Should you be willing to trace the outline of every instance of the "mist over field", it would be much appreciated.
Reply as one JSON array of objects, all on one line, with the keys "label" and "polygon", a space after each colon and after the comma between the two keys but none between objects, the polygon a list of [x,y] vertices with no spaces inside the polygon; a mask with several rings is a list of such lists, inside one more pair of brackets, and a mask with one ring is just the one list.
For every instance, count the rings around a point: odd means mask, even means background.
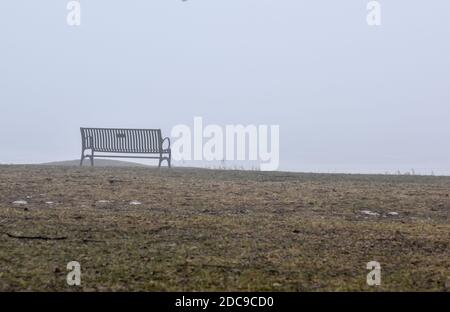
[{"label": "mist over field", "polygon": [[[229,0],[225,1],[82,1],[82,24],[78,27],[66,26],[66,1],[32,1],[18,0],[0,2],[0,36],[2,43],[0,54],[0,163],[38,163],[78,158],[80,153],[80,126],[101,127],[162,128],[165,135],[177,124],[192,125],[194,116],[202,116],[207,124],[275,124],[280,126],[280,170],[327,172],[397,173],[450,174],[450,127],[448,121],[450,113],[450,42],[450,3],[444,0],[427,2],[415,0],[382,1],[382,25],[370,28],[366,22],[366,1]],[[205,162],[188,165],[206,166]]]},{"label": "mist over field", "polygon": [[[302,309],[308,292],[322,292],[334,299],[311,297],[314,307],[358,304],[360,309],[391,304],[382,297],[360,297],[358,301],[339,292],[450,292],[450,275],[450,2],[446,0],[344,1],[322,0],[133,0],[129,1],[85,0],[1,0],[0,9],[0,292],[138,292],[142,302],[156,311],[187,311],[191,308],[214,311],[221,299],[228,307],[250,308],[287,312],[283,305]],[[410,294],[392,304],[404,307],[420,300],[429,307],[436,300]],[[140,300],[103,297],[108,303],[135,306]],[[72,300],[65,307],[93,305],[91,298]],[[288,292],[297,301],[294,305],[279,296]],[[46,308],[62,302],[49,297]],[[262,306],[260,299],[273,302]]]}]

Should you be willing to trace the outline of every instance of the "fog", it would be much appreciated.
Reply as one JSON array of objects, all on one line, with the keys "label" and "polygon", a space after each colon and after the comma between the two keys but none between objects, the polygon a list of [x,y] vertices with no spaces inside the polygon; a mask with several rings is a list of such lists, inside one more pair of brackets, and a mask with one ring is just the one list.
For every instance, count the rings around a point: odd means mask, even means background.
[{"label": "fog", "polygon": [[382,26],[367,26],[367,1],[231,0],[179,0],[81,1],[81,26],[67,26],[67,1],[55,0],[38,1],[2,0],[0,7],[0,163],[35,163],[80,158],[80,126],[98,127],[161,128],[166,136],[178,124],[192,125],[195,116],[201,116],[205,123],[221,125],[233,124],[280,125],[280,170],[327,172],[395,173],[414,170],[418,174],[450,174],[450,8],[450,2],[443,0],[428,1],[380,0],[382,11]]}]

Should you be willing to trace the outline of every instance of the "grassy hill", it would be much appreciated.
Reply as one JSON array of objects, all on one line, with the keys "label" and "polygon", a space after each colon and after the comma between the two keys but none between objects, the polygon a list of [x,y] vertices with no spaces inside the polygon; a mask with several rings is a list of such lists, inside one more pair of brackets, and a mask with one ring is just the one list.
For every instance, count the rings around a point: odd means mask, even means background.
[{"label": "grassy hill", "polygon": [[[305,174],[299,173],[206,170],[178,168],[168,169],[121,167],[87,168],[52,166],[0,166],[0,291],[26,290],[93,291],[215,291],[448,291],[450,271],[450,177],[436,177]],[[69,261],[80,261],[82,272],[82,285],[75,289],[66,285],[66,266]],[[369,261],[379,261],[382,269],[381,287],[369,287],[366,282]]]}]

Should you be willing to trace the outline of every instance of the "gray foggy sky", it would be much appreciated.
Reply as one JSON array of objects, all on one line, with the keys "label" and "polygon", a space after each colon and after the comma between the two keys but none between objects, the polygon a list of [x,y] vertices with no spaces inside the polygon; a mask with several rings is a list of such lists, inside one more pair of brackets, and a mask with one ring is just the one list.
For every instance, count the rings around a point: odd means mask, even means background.
[{"label": "gray foggy sky", "polygon": [[279,124],[281,138],[280,169],[306,171],[382,172],[414,169],[421,173],[450,174],[450,1],[382,0],[382,26],[370,28],[366,22],[366,1],[300,0],[177,0],[128,1],[82,0],[82,23],[79,28],[66,25],[66,0],[2,0],[0,8],[0,163],[31,163],[78,158],[80,153],[79,126],[161,128],[167,136],[173,126],[180,123],[192,125],[194,116],[202,116],[205,124]]}]

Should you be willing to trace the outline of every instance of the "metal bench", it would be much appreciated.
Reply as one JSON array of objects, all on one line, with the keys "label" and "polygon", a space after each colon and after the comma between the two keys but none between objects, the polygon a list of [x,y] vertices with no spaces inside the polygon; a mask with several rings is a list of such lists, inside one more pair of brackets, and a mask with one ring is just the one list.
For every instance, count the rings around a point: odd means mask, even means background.
[{"label": "metal bench", "polygon": [[[165,159],[171,168],[171,158],[170,139],[167,137],[163,139],[160,129],[130,129],[96,128],[80,128],[82,140],[82,149],[80,165],[81,167],[85,158],[89,158],[92,166],[94,166],[94,158],[136,158],[159,159],[159,168]],[[111,155],[103,153],[143,154],[158,154],[154,156]],[[167,140],[167,148],[162,147]],[[90,154],[85,154],[86,150],[90,150]]]}]

